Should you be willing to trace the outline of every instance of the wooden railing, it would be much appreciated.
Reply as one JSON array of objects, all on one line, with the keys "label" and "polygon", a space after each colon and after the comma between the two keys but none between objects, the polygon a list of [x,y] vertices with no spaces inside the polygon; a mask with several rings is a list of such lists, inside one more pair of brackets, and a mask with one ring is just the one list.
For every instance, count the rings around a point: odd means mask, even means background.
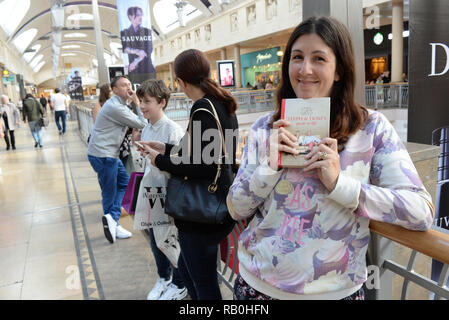
[{"label": "wooden railing", "polygon": [[375,233],[383,237],[409,248],[419,252],[425,255],[449,265],[449,235],[432,229],[424,232],[408,230],[399,226],[394,225],[387,223],[370,220],[370,230]]}]

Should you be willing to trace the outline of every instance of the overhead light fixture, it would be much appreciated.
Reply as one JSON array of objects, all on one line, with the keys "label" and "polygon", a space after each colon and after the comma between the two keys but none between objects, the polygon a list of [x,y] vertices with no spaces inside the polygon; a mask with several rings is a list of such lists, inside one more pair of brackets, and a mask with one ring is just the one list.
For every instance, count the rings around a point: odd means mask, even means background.
[{"label": "overhead light fixture", "polygon": [[187,2],[180,0],[182,1],[178,1],[174,4],[177,8],[177,12],[179,24],[181,27],[185,27],[186,25],[183,18],[183,9],[187,4]]},{"label": "overhead light fixture", "polygon": [[68,17],[67,20],[93,20],[93,15],[88,13],[79,13],[77,14],[73,14]]},{"label": "overhead light fixture", "polygon": [[64,35],[65,38],[83,38],[87,37],[87,35],[83,33],[69,33]]},{"label": "overhead light fixture", "polygon": [[281,56],[285,55],[284,54],[282,50],[278,50],[280,51],[277,51],[277,55],[281,57]]},{"label": "overhead light fixture", "polygon": [[64,26],[64,22],[65,10],[63,6],[61,5],[55,4],[51,9],[52,16],[53,20],[53,27],[58,28],[63,28]]},{"label": "overhead light fixture", "polygon": [[81,48],[80,45],[66,45],[61,47],[63,48],[61,49],[70,49]]},{"label": "overhead light fixture", "polygon": [[[404,30],[403,32],[403,36],[404,38],[409,37],[409,30]],[[388,38],[390,40],[394,39],[393,38],[393,34],[391,33],[389,33]]]},{"label": "overhead light fixture", "polygon": [[76,55],[75,53],[64,53],[60,55],[62,56],[61,57],[73,56],[77,56]]}]

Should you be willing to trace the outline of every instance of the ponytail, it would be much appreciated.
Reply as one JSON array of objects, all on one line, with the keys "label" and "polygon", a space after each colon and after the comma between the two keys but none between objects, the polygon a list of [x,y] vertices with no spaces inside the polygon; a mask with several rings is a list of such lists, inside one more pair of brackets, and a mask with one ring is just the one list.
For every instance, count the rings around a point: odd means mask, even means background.
[{"label": "ponytail", "polygon": [[234,115],[238,107],[237,103],[234,97],[226,90],[220,87],[215,81],[210,78],[205,78],[200,80],[199,86],[202,91],[218,100],[223,101],[231,115]]},{"label": "ponytail", "polygon": [[176,76],[186,82],[199,87],[202,91],[218,100],[223,101],[231,115],[234,115],[237,109],[237,102],[233,96],[226,90],[220,87],[215,81],[210,78],[210,63],[204,53],[195,49],[188,49],[179,54],[175,59],[174,64],[174,69]]}]

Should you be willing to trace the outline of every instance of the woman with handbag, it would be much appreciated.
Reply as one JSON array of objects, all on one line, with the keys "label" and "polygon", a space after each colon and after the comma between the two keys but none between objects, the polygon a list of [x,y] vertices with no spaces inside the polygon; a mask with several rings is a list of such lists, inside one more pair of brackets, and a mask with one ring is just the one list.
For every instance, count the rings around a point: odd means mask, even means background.
[{"label": "woman with handbag", "polygon": [[[217,259],[218,245],[232,230],[234,222],[227,211],[225,200],[233,175],[238,134],[238,125],[236,115],[237,103],[230,93],[220,87],[210,77],[210,64],[205,55],[200,50],[190,49],[179,54],[174,61],[176,80],[187,96],[194,101],[190,114],[190,122],[187,133],[181,141],[180,146],[174,146],[154,141],[143,142],[145,149],[143,153],[148,154],[154,166],[171,174],[167,188],[167,196],[165,204],[165,212],[173,217],[178,230],[181,251],[178,267],[192,300],[222,300],[217,275]],[[233,133],[230,141],[224,142],[224,133]],[[215,147],[211,151],[210,146]],[[193,135],[188,133],[193,131]]]}]

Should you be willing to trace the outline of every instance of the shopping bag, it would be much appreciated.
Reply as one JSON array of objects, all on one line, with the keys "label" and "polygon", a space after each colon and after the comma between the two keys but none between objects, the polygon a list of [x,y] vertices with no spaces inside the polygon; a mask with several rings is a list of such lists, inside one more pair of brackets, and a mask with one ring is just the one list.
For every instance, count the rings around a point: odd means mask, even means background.
[{"label": "shopping bag", "polygon": [[178,241],[178,233],[173,218],[165,214],[165,209],[166,186],[168,178],[168,174],[162,172],[156,167],[149,165],[149,169],[144,176],[141,182],[139,189],[134,219],[134,230],[141,230],[153,227],[153,231],[157,246],[167,257],[174,266],[176,266],[180,251],[180,247]]},{"label": "shopping bag", "polygon": [[138,194],[134,219],[134,230],[141,230],[150,228],[174,225],[174,220],[169,216],[165,214],[165,207],[166,187],[168,178],[168,174],[161,171],[157,168],[149,164],[148,165],[149,169],[145,174],[141,182]]},{"label": "shopping bag", "polygon": [[226,238],[221,241],[220,246],[220,255],[221,259],[225,264],[227,261],[227,267],[233,270],[235,265],[234,273],[238,273],[239,269],[238,268],[239,263],[238,262],[238,255],[237,257],[239,235],[243,232],[247,225],[247,221],[243,220],[241,223],[237,223],[232,231]]},{"label": "shopping bag", "polygon": [[160,249],[169,260],[173,266],[177,268],[177,264],[180,252],[180,246],[178,240],[178,231],[175,225],[163,225],[165,226],[154,227],[153,232],[156,242],[157,247]]},{"label": "shopping bag", "polygon": [[141,172],[132,172],[129,181],[128,185],[125,191],[125,194],[122,201],[122,207],[129,213],[127,214],[134,215],[136,206],[140,184],[144,174]]}]

